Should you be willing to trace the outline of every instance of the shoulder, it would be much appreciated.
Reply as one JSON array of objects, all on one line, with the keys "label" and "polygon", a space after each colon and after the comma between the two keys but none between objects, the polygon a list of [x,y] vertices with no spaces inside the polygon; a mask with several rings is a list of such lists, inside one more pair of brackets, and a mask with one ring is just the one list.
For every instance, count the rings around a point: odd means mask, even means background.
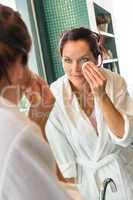
[{"label": "shoulder", "polygon": [[63,76],[59,78],[50,85],[50,88],[55,95],[63,88],[63,86],[67,81],[67,77],[68,76],[64,75]]},{"label": "shoulder", "polygon": [[19,110],[20,109],[14,106],[15,105],[10,106],[6,104],[1,104],[0,107],[0,116],[1,126],[0,126],[2,131],[1,134],[4,138],[7,137],[6,139],[9,140],[7,139],[11,140],[11,138],[13,139],[16,135],[22,132],[29,123],[30,125],[30,121],[31,122],[27,116],[25,116],[25,114],[20,112]]},{"label": "shoulder", "polygon": [[113,88],[114,89],[118,91],[122,88],[125,87],[126,89],[126,83],[124,79],[121,75],[116,73],[104,68],[101,69],[104,75],[106,76],[107,80],[107,84],[108,86]]},{"label": "shoulder", "polygon": [[102,71],[105,75],[106,77],[107,75],[107,78],[113,81],[118,81],[123,82],[124,80],[124,78],[119,74],[115,72],[112,72],[112,71],[108,69],[103,68],[101,69]]}]

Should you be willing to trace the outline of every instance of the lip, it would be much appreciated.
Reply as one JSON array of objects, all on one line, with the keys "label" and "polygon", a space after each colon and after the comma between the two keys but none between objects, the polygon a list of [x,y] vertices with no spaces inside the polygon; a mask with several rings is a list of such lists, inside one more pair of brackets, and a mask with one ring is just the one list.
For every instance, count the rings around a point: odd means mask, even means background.
[{"label": "lip", "polygon": [[75,77],[83,77],[83,75],[81,74],[76,74],[71,76]]}]

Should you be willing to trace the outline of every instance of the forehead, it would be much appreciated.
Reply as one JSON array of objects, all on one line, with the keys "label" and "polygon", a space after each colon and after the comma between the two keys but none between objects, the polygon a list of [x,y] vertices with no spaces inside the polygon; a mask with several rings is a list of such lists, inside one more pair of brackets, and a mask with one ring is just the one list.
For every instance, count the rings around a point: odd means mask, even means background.
[{"label": "forehead", "polygon": [[91,54],[90,46],[88,42],[84,40],[78,40],[76,41],[67,41],[64,46],[63,49],[63,56],[70,56],[79,54],[82,55],[87,55]]}]

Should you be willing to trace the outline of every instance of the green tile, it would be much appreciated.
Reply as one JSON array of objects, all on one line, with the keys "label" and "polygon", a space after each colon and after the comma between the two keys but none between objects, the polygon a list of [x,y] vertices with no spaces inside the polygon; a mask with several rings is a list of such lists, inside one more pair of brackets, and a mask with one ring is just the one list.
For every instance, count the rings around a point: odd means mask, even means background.
[{"label": "green tile", "polygon": [[[41,1],[40,0],[36,1],[36,3],[41,4],[41,12],[43,12],[42,27],[39,28],[45,29],[46,33],[47,47],[48,55],[51,61],[52,69],[52,70],[54,74],[54,79],[56,79],[64,73],[63,71],[61,62],[58,53],[57,46],[58,48],[59,34],[63,31],[72,28],[82,26],[89,27],[89,21],[87,9],[86,0],[43,0]],[[39,14],[40,10],[36,11],[39,12],[36,14]],[[40,41],[43,43],[43,40]]]}]

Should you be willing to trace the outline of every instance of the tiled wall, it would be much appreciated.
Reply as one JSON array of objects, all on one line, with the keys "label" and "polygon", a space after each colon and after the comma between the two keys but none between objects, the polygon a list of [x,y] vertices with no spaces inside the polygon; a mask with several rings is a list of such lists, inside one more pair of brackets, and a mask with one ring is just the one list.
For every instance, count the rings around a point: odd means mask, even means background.
[{"label": "tiled wall", "polygon": [[[70,28],[75,27],[84,26],[89,27],[89,22],[86,3],[86,0],[38,0],[34,2],[39,5],[37,9],[37,14],[39,20],[43,20],[42,21],[40,29],[45,29],[45,36],[47,41],[48,55],[50,59],[51,66],[46,66],[48,67],[52,67],[52,71],[54,75],[53,77],[54,81],[56,79],[63,74],[63,71],[58,53],[58,48],[59,34],[63,31]],[[43,38],[41,38],[41,42],[43,46]],[[42,15],[41,19],[39,19],[39,18],[40,13]]]}]

